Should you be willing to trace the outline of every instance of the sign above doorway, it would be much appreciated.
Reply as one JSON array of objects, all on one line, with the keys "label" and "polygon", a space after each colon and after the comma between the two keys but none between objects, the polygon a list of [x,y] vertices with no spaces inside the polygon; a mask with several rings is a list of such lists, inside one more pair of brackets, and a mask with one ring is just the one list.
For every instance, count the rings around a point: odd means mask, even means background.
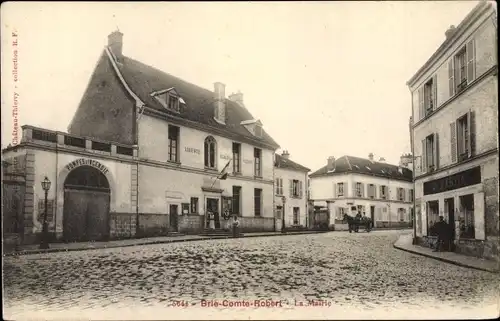
[{"label": "sign above doorway", "polygon": [[76,160],[75,160],[70,163],[66,165],[66,168],[71,171],[73,169],[80,166],[85,166],[85,165],[93,167],[105,174],[109,171],[108,168],[99,162],[91,159],[87,159],[81,158]]}]

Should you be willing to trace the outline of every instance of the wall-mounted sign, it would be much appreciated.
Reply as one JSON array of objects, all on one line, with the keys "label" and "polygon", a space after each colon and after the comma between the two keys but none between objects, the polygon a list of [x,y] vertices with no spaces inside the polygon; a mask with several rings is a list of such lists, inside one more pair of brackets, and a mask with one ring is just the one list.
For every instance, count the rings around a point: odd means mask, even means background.
[{"label": "wall-mounted sign", "polygon": [[81,158],[82,159],[77,159],[66,165],[67,170],[71,170],[77,167],[86,165],[89,166],[93,167],[99,170],[105,175],[108,171],[107,167],[102,164],[99,162],[94,160]]},{"label": "wall-mounted sign", "polygon": [[201,154],[201,153],[200,149],[198,149],[190,147],[185,147],[185,151],[190,153],[199,154],[197,155]]},{"label": "wall-mounted sign", "polygon": [[479,166],[471,169],[438,179],[427,182],[425,182],[423,187],[424,195],[428,195],[433,194],[440,193],[457,189],[472,185],[481,183],[481,170]]},{"label": "wall-mounted sign", "polygon": [[248,164],[254,163],[253,162],[253,161],[248,159],[244,159],[243,162],[243,163]]},{"label": "wall-mounted sign", "polygon": [[227,155],[221,154],[220,157],[221,159],[230,160],[232,159],[232,157]]}]

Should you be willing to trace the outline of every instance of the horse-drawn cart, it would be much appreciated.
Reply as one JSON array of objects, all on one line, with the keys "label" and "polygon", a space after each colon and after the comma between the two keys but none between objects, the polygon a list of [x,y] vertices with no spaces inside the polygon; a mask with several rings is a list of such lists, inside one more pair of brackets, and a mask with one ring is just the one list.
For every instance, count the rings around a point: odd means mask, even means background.
[{"label": "horse-drawn cart", "polygon": [[350,234],[353,231],[357,233],[358,232],[360,227],[364,227],[364,228],[366,232],[370,232],[372,228],[372,222],[371,218],[364,216],[357,215],[354,217],[347,214],[344,214],[343,220],[347,222]]}]

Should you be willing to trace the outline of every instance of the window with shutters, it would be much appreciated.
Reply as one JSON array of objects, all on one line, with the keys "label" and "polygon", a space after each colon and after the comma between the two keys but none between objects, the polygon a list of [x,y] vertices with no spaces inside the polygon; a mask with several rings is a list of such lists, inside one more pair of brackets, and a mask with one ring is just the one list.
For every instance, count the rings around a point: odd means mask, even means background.
[{"label": "window with shutters", "polygon": [[376,192],[375,185],[373,184],[369,184],[368,187],[368,197],[372,199],[376,198],[375,197]]},{"label": "window with shutters", "polygon": [[281,196],[283,195],[283,179],[281,178],[276,178],[276,195]]},{"label": "window with shutters", "polygon": [[433,78],[431,78],[424,86],[424,100],[425,116],[427,116],[432,113],[434,109],[437,106],[434,106],[434,98],[435,92],[434,88],[435,84]]},{"label": "window with shutters", "polygon": [[380,188],[380,198],[383,199],[387,199],[387,187],[385,185],[381,185]]},{"label": "window with shutters", "polygon": [[362,183],[358,182],[356,183],[356,187],[355,191],[356,195],[354,196],[358,197],[362,197]]},{"label": "window with shutters", "polygon": [[179,127],[171,125],[168,125],[168,160],[171,162],[179,162],[179,131]]},{"label": "window with shutters", "polygon": [[254,189],[254,215],[257,216],[261,216],[262,214],[262,189]]},{"label": "window with shutters", "polygon": [[414,191],[415,190],[411,189],[409,191],[409,201],[412,202],[414,201]]},{"label": "window with shutters", "polygon": [[337,183],[337,196],[344,196],[344,184],[342,183]]},{"label": "window with shutters", "polygon": [[424,139],[425,151],[425,161],[426,167],[425,169],[429,172],[434,171],[435,169],[435,156],[434,158],[435,152],[435,147],[434,134],[430,134],[432,135],[427,136],[425,140]]},{"label": "window with shutters", "polygon": [[296,198],[300,197],[300,184],[299,180],[292,180],[292,197],[296,197]]},{"label": "window with shutters", "polygon": [[468,123],[468,119],[467,115],[465,115],[457,120],[457,149],[459,162],[466,159],[470,156],[469,150],[470,144],[470,127]]},{"label": "window with shutters", "polygon": [[233,159],[232,157],[233,165],[233,173],[237,173],[237,174],[241,173],[241,165],[240,167],[241,161],[241,144],[239,143],[234,143],[233,141],[232,147]]},{"label": "window with shutters", "polygon": [[398,188],[397,193],[399,202],[400,201],[404,201],[405,197],[405,193],[403,192],[405,192],[403,188]]},{"label": "window with shutters", "polygon": [[455,57],[455,71],[457,78],[456,91],[457,93],[463,90],[467,85],[467,68],[466,63],[467,65],[466,58],[466,49],[464,46]]},{"label": "window with shutters", "polygon": [[262,163],[261,165],[262,159],[261,154],[261,150],[257,148],[254,148],[254,176],[258,177],[262,177]]}]

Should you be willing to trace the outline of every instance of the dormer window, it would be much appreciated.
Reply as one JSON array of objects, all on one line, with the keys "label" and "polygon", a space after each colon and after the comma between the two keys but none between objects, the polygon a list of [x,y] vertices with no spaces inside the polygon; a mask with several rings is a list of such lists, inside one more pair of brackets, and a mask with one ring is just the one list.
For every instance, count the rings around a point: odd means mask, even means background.
[{"label": "dormer window", "polygon": [[179,98],[173,95],[169,94],[167,94],[168,103],[168,107],[167,108],[177,112],[179,112]]},{"label": "dormer window", "polygon": [[155,98],[158,102],[162,104],[163,107],[171,111],[178,112],[176,113],[180,112],[180,104],[185,104],[185,102],[180,96],[175,89],[176,88],[172,88],[164,90],[163,90],[151,93],[151,96]]},{"label": "dormer window", "polygon": [[242,121],[241,124],[242,125],[254,136],[258,138],[262,138],[263,134],[263,130],[261,121],[253,119],[251,120]]},{"label": "dormer window", "polygon": [[256,123],[255,130],[255,136],[260,137],[258,138],[262,137],[262,131],[263,133],[262,127],[263,126],[261,126],[257,124]]}]

